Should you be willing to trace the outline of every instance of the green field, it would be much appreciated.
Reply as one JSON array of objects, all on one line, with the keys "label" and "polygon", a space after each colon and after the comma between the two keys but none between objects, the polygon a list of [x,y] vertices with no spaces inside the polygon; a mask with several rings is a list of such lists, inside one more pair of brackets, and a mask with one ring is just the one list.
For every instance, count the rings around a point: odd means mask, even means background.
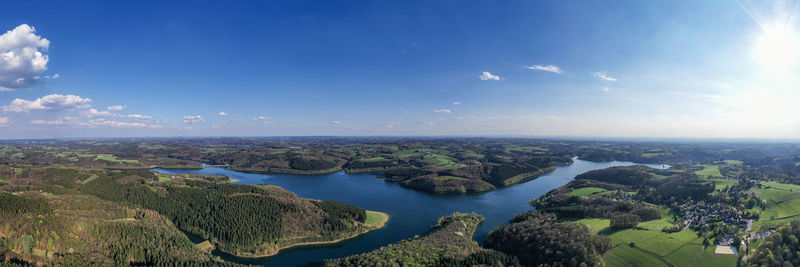
[{"label": "green field", "polygon": [[360,159],[359,160],[359,161],[366,162],[377,162],[386,161],[388,160],[382,157],[372,157],[374,158]]},{"label": "green field", "polygon": [[136,160],[133,160],[119,159],[115,156],[111,154],[100,154],[96,156],[95,160],[103,160],[112,162],[127,163],[137,163],[140,161]]},{"label": "green field", "polygon": [[774,187],[787,190],[788,191],[800,191],[800,185],[788,184],[771,181],[772,182],[762,182],[762,185],[772,187]]},{"label": "green field", "polygon": [[382,213],[367,210],[366,213],[367,213],[367,217],[365,221],[367,225],[375,226],[377,225],[385,219],[386,215]]},{"label": "green field", "polygon": [[429,149],[425,148],[423,149],[409,149],[400,151],[393,154],[394,155],[400,158],[405,158],[415,156],[419,156],[424,155],[428,153],[432,153],[435,152],[433,149]]},{"label": "green field", "polygon": [[666,153],[660,152],[656,153],[642,153],[641,156],[644,157],[654,157],[664,155],[666,155]]},{"label": "green field", "polygon": [[577,222],[588,226],[592,232],[596,233],[603,230],[604,229],[608,228],[610,225],[610,220],[608,219],[583,219],[576,221]]},{"label": "green field", "polygon": [[572,196],[586,196],[593,195],[598,193],[607,191],[606,189],[595,187],[584,187],[582,188],[576,189],[570,192],[569,195]]},{"label": "green field", "polygon": [[168,175],[157,175],[157,177],[160,183],[161,182],[165,182],[170,181],[173,179]]},{"label": "green field", "polygon": [[[715,246],[709,246],[703,250],[702,239],[697,236],[697,232],[688,230],[672,233],[665,233],[660,231],[664,226],[671,225],[666,219],[648,221],[640,223],[639,227],[647,228],[652,230],[629,229],[619,230],[609,229],[609,219],[583,219],[575,221],[590,227],[593,232],[603,234],[610,238],[615,248],[604,255],[604,260],[607,266],[667,266],[671,264],[675,266],[735,266],[737,256],[713,254]],[[629,243],[634,243],[635,247],[630,247]]]},{"label": "green field", "polygon": [[668,266],[664,262],[642,250],[637,248],[633,248],[626,245],[619,245],[611,251],[607,253],[603,258],[607,266],[644,266],[651,267]]},{"label": "green field", "polygon": [[454,163],[455,165],[455,159],[445,156],[437,154],[432,154],[428,155],[424,155],[423,161],[427,164],[434,166],[440,169],[451,169],[455,168]]},{"label": "green field", "polygon": [[716,246],[711,245],[704,249],[702,245],[695,242],[693,242],[682,247],[665,258],[665,259],[676,266],[736,266],[737,256],[735,255],[726,255],[714,254]]},{"label": "green field", "polygon": [[742,161],[738,160],[723,160],[724,163],[728,165],[742,165],[743,163]]},{"label": "green field", "polygon": [[466,180],[466,178],[459,177],[453,176],[438,176],[434,179],[442,181],[455,180]]},{"label": "green field", "polygon": [[80,183],[85,184],[86,184],[99,177],[98,175],[91,175],[88,179],[84,180]]},{"label": "green field", "polygon": [[213,250],[214,248],[213,244],[210,243],[210,241],[206,240],[200,243],[196,244],[195,243],[195,247],[203,251],[209,252]]},{"label": "green field", "polygon": [[709,180],[714,182],[715,184],[715,189],[718,190],[724,189],[724,188],[733,186],[737,184],[738,184],[738,180],[728,179],[719,178],[715,178],[713,179],[709,179]]},{"label": "green field", "polygon": [[[800,213],[800,190],[800,186],[796,185],[771,182],[765,182],[765,188],[757,189],[760,193],[757,198],[767,201],[766,209],[761,212],[761,219],[765,220],[773,218],[778,218],[792,215]],[[754,210],[760,210],[758,207]]]},{"label": "green field", "polygon": [[466,158],[472,158],[479,159],[483,159],[485,156],[472,151],[467,151],[463,153],[463,157]]},{"label": "green field", "polygon": [[658,219],[656,220],[652,220],[638,223],[638,227],[644,228],[650,230],[656,230],[660,231],[666,227],[670,227],[674,225],[667,219]]},{"label": "green field", "polygon": [[719,171],[719,165],[698,165],[703,167],[705,168],[694,173],[700,177],[713,178],[721,178],[722,176],[720,172]]}]

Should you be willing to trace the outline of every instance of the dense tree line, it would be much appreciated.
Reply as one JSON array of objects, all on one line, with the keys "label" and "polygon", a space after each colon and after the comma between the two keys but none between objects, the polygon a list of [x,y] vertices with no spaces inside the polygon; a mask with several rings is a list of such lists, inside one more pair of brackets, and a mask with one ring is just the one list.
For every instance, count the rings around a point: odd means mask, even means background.
[{"label": "dense tree line", "polygon": [[553,213],[560,217],[579,218],[610,218],[622,214],[634,214],[638,216],[643,220],[661,219],[660,210],[633,200],[623,200],[602,196],[589,197],[571,196],[568,193],[569,190],[557,190],[549,193],[539,200],[535,200],[529,203],[538,210]]},{"label": "dense tree line", "polygon": [[432,193],[447,194],[459,194],[488,191],[496,188],[493,185],[479,179],[451,178],[443,178],[433,174],[410,178],[402,181],[400,185]]},{"label": "dense tree line", "polygon": [[366,218],[366,211],[363,209],[336,201],[320,201],[313,203],[320,208],[326,213],[325,220],[325,224],[328,225],[330,231],[340,232],[352,230],[352,221],[365,222]]},{"label": "dense tree line", "polygon": [[292,169],[303,170],[324,170],[333,168],[338,166],[337,162],[329,160],[318,158],[291,157],[289,160],[289,164]]},{"label": "dense tree line", "polygon": [[752,254],[748,256],[748,262],[750,265],[767,266],[800,266],[800,237],[800,221],[791,221],[789,224],[779,228],[777,232],[768,237],[764,238],[761,242],[760,246]]},{"label": "dense tree line", "polygon": [[700,180],[694,175],[681,174],[673,176],[663,180],[654,190],[647,189],[641,190],[637,193],[637,197],[651,203],[660,204],[670,204],[674,202],[682,202],[690,199],[696,201],[704,200],[709,198],[711,193],[715,190],[715,185],[711,182]]},{"label": "dense tree line", "polygon": [[641,220],[640,216],[633,214],[620,214],[611,218],[610,223],[610,227],[615,229],[632,228],[636,226]]},{"label": "dense tree line", "polygon": [[[114,224],[102,225],[95,227],[93,234],[98,236],[105,237],[110,241],[105,244],[105,253],[113,259],[117,266],[130,264],[139,265],[160,265],[176,262],[176,252],[181,253],[188,253],[194,249],[193,244],[182,234],[176,231],[169,231],[146,226],[126,224],[124,223],[112,223]],[[181,255],[183,259],[188,255]]]},{"label": "dense tree line", "polygon": [[587,179],[609,183],[633,186],[638,186],[655,185],[658,183],[649,172],[654,169],[640,165],[635,166],[623,167],[614,167],[590,171],[579,175],[574,178],[577,180],[587,180]]},{"label": "dense tree line", "polygon": [[11,194],[0,192],[0,214],[11,215],[19,215],[31,213],[34,214],[52,214],[52,209],[46,200],[16,196]]},{"label": "dense tree line", "polygon": [[664,172],[644,166],[638,165],[637,166],[615,167],[592,171],[576,176],[576,181],[587,180],[593,180],[611,184],[624,185],[629,186],[628,190],[637,191],[636,198],[655,204],[670,204],[676,201],[680,202],[690,199],[697,201],[707,199],[715,189],[713,182],[705,181],[700,179],[692,173],[687,173],[673,174],[663,179],[658,179],[653,176],[654,173]]},{"label": "dense tree line", "polygon": [[587,227],[576,223],[568,222],[558,222],[553,214],[545,213],[538,211],[530,211],[518,215],[507,224],[499,226],[491,231],[484,242],[485,247],[499,251],[517,257],[521,264],[528,266],[579,266],[583,265],[590,266],[602,266],[602,254],[611,248],[609,239],[592,233]]},{"label": "dense tree line", "polygon": [[326,260],[324,266],[483,266],[519,266],[516,258],[500,252],[483,249],[472,239],[475,229],[483,219],[481,215],[472,214],[455,213],[449,216],[440,218],[433,231],[425,236],[412,238],[395,243],[370,252],[337,259]]},{"label": "dense tree line", "polygon": [[443,175],[448,175],[476,179],[481,179],[489,183],[502,185],[505,180],[518,175],[528,173],[536,172],[541,169],[535,165],[519,163],[521,164],[488,164],[464,167],[457,169],[443,172]]},{"label": "dense tree line", "polygon": [[123,173],[111,173],[111,177],[101,177],[81,188],[86,192],[108,200],[139,205],[146,208],[155,210],[171,219],[180,229],[200,236],[206,239],[216,239],[235,248],[243,248],[255,246],[267,242],[277,242],[282,236],[282,228],[281,213],[295,210],[294,206],[281,203],[270,197],[266,196],[256,187],[228,185],[214,185],[201,182],[189,182],[189,187],[167,187],[165,194],[160,194],[140,183],[132,182],[125,184],[118,183],[117,179],[125,178]]},{"label": "dense tree line", "polygon": [[462,259],[450,258],[443,258],[433,266],[451,267],[474,266],[499,266],[506,267],[521,266],[517,257],[493,250],[486,250],[473,253]]},{"label": "dense tree line", "polygon": [[391,180],[398,181],[431,174],[434,173],[429,171],[417,168],[399,168],[397,169],[389,170],[381,172],[381,177]]},{"label": "dense tree line", "polygon": [[[151,172],[141,171],[105,172],[100,177],[82,186],[82,191],[107,200],[123,203],[128,203],[156,211],[172,220],[178,228],[206,239],[219,241],[222,248],[228,251],[254,253],[254,249],[266,243],[276,244],[284,241],[284,214],[301,212],[300,208],[291,201],[279,201],[266,189],[262,187],[227,184],[217,184],[199,180],[184,180],[185,185],[168,184],[163,186],[156,186],[146,183],[155,179]],[[339,233],[349,233],[357,230],[354,221],[364,222],[366,218],[366,210],[354,206],[334,201],[313,202],[322,212],[322,225],[305,228],[320,232],[316,235],[327,236],[335,236]],[[301,224],[316,224],[316,216],[309,212],[302,221],[292,221]],[[305,201],[297,197],[296,201]]]},{"label": "dense tree line", "polygon": [[397,163],[391,160],[356,160],[352,162],[345,166],[346,168],[357,169],[380,168],[384,168],[393,167],[397,165]]}]

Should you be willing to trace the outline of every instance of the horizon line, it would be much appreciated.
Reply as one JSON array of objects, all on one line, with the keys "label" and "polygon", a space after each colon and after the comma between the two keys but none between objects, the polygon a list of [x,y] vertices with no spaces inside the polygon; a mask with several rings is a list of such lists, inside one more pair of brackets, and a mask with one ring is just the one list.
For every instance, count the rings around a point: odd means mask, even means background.
[{"label": "horizon line", "polygon": [[602,141],[633,142],[703,142],[724,143],[728,142],[733,143],[800,143],[800,138],[773,138],[751,137],[649,137],[627,136],[590,136],[526,135],[272,135],[236,136],[216,136],[211,135],[207,136],[118,136],[72,137],[30,138],[16,138],[0,139],[0,142],[46,141],[59,141],[80,140],[103,139],[109,140],[114,139],[190,139],[257,138],[362,138],[366,139],[373,138],[440,139],[452,138],[457,139],[480,138],[521,139],[543,139],[573,141]]}]

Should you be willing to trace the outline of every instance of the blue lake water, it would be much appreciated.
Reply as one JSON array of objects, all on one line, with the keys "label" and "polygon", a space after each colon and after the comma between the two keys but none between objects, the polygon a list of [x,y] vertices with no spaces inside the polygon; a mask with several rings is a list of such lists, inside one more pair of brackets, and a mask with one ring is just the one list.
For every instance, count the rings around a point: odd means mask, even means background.
[{"label": "blue lake water", "polygon": [[[257,259],[236,258],[228,255],[217,254],[226,259],[242,263],[261,264],[268,266],[317,266],[326,259],[337,258],[370,251],[389,244],[429,232],[431,227],[439,218],[455,212],[476,212],[487,218],[478,228],[474,238],[481,243],[491,229],[505,223],[519,213],[533,209],[527,203],[532,199],[569,182],[577,175],[588,171],[610,167],[634,165],[636,163],[615,161],[601,163],[580,160],[576,158],[572,165],[559,167],[554,171],[538,178],[524,183],[484,193],[464,195],[436,195],[403,187],[396,183],[384,181],[371,174],[346,174],[342,171],[324,175],[297,175],[283,174],[269,175],[238,172],[224,168],[212,167],[196,170],[170,170],[156,169],[156,171],[172,174],[187,173],[225,175],[233,179],[241,180],[236,184],[267,184],[280,186],[302,197],[323,200],[336,200],[366,209],[385,212],[390,215],[390,219],[384,228],[363,235],[354,239],[331,245],[308,246],[284,250],[276,256]],[[656,168],[664,168],[669,166],[658,164],[641,164]]]}]

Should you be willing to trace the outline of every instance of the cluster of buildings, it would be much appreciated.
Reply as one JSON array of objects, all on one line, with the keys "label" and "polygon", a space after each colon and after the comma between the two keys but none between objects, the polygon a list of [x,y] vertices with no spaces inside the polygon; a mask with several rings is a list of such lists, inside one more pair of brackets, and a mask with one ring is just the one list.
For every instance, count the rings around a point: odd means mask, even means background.
[{"label": "cluster of buildings", "polygon": [[735,225],[744,228],[748,226],[747,220],[742,217],[738,210],[732,207],[714,203],[716,204],[701,204],[695,205],[690,208],[683,211],[683,222],[686,227],[694,229],[698,229],[708,224],[719,222],[728,225]]}]

